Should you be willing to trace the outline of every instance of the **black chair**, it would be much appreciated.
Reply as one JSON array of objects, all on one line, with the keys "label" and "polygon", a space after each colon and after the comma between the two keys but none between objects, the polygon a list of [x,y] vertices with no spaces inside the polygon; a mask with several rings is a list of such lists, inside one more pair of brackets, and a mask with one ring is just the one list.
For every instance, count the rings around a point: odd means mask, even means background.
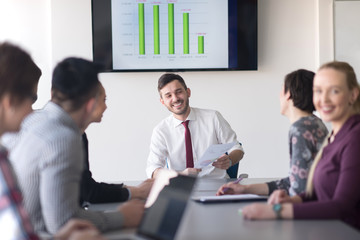
[{"label": "black chair", "polygon": [[236,164],[232,166],[226,170],[228,175],[229,175],[230,178],[237,178],[238,174],[238,171],[239,163],[236,163]]}]

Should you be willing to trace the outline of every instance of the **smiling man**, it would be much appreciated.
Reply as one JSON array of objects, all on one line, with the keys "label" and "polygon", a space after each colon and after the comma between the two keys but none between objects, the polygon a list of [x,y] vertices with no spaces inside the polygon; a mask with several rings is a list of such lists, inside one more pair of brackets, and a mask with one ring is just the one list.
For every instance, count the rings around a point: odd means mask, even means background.
[{"label": "smiling man", "polygon": [[161,76],[158,82],[158,91],[160,95],[160,101],[172,114],[161,122],[154,128],[151,140],[150,151],[147,162],[147,167],[146,172],[149,177],[155,177],[159,169],[168,168],[180,172],[184,174],[188,174],[218,178],[223,178],[227,176],[226,169],[239,162],[243,157],[244,152],[241,144],[237,144],[229,150],[229,154],[220,156],[213,164],[201,168],[194,168],[202,155],[210,145],[217,144],[223,144],[237,141],[236,133],[232,130],[228,122],[224,119],[220,113],[214,110],[209,110],[189,107],[189,99],[191,95],[191,91],[186,85],[182,77],[176,74],[166,73]]}]

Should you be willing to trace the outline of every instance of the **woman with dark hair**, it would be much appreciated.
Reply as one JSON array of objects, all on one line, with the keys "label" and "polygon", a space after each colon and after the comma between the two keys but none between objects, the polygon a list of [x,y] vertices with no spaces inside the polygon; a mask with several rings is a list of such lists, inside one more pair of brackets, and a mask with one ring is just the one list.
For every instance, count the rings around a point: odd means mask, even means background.
[{"label": "woman with dark hair", "polygon": [[354,70],[348,63],[342,62],[330,62],[320,67],[315,77],[313,88],[314,92],[313,101],[317,111],[319,112],[323,120],[331,123],[332,129],[315,159],[310,171],[306,189],[306,193],[290,197],[283,192],[279,191],[274,192],[267,204],[253,204],[245,207],[242,212],[245,218],[250,219],[272,219],[276,218],[293,219],[339,219],[360,230],[360,191],[357,189],[360,184],[360,150],[359,146],[360,140],[360,90]]},{"label": "woman with dark hair", "polygon": [[315,73],[302,69],[287,74],[284,83],[280,93],[280,109],[281,114],[287,117],[291,123],[289,134],[290,168],[289,176],[280,180],[271,182],[258,184],[244,185],[233,183],[228,183],[222,186],[218,191],[217,195],[230,194],[248,194],[269,195],[275,190],[280,189],[284,190],[291,195],[295,195],[304,192],[307,180],[308,172],[316,154],[320,148],[323,141],[327,134],[327,129],[321,120],[311,113],[315,110],[312,100],[312,89],[314,74]]}]

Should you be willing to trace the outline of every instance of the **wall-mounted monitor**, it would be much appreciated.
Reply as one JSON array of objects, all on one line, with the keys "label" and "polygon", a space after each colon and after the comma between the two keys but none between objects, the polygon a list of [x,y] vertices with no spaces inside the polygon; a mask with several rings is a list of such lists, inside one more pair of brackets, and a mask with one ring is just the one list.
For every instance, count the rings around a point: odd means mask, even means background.
[{"label": "wall-mounted monitor", "polygon": [[107,71],[183,71],[216,70],[257,70],[257,0],[92,0],[93,54],[93,61],[104,64]]}]

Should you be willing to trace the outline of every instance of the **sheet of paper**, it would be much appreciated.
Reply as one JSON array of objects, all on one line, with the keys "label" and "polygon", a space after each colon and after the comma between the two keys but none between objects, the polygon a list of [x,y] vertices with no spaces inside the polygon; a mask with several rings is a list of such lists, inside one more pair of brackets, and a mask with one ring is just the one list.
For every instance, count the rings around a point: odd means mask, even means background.
[{"label": "sheet of paper", "polygon": [[209,165],[215,161],[222,155],[226,153],[228,151],[239,142],[235,141],[234,142],[225,144],[216,144],[212,145],[207,149],[203,155],[195,165],[195,168],[202,168]]},{"label": "sheet of paper", "polygon": [[265,196],[261,196],[253,194],[239,194],[237,195],[230,195],[212,196],[206,196],[194,197],[193,200],[201,202],[218,202],[237,201],[256,200],[265,200],[269,197]]}]

